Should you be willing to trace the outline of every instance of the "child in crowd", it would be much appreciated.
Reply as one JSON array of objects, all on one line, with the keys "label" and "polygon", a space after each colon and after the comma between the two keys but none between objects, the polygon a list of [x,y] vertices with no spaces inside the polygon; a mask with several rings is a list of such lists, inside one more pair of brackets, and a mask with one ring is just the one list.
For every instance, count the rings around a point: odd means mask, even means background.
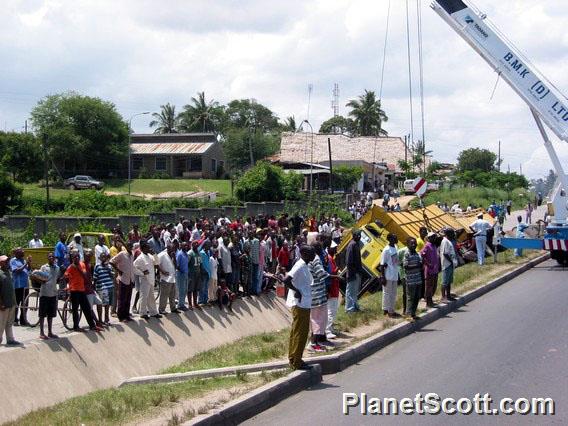
[{"label": "child in crowd", "polygon": [[102,252],[99,257],[100,263],[94,268],[93,278],[95,289],[101,301],[101,303],[97,305],[98,318],[102,322],[103,314],[103,306],[104,308],[104,325],[110,325],[109,311],[110,307],[113,303],[114,289],[114,278],[113,271],[109,263],[110,257],[109,253],[105,252]]},{"label": "child in crowd", "polygon": [[236,297],[236,294],[230,290],[226,284],[226,280],[222,278],[219,282],[219,285],[217,289],[216,296],[219,309],[223,310],[223,305],[226,305],[229,312],[232,312],[232,304]]}]

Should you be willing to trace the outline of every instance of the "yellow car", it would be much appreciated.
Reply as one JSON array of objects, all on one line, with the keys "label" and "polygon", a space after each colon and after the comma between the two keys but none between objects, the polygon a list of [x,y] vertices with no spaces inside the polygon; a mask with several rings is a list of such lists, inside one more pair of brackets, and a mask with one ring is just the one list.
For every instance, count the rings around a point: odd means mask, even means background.
[{"label": "yellow car", "polygon": [[[31,265],[32,269],[37,269],[47,262],[47,254],[55,250],[55,246],[45,246],[41,248],[24,248],[25,257],[30,256],[32,257]],[[110,249],[112,233],[88,232],[80,233],[82,237],[82,244],[84,248],[94,249],[98,241],[98,236],[102,234],[105,239],[105,243]],[[66,241],[67,246],[73,239],[75,232],[68,234]],[[93,255],[92,263],[94,264],[95,260]]]}]

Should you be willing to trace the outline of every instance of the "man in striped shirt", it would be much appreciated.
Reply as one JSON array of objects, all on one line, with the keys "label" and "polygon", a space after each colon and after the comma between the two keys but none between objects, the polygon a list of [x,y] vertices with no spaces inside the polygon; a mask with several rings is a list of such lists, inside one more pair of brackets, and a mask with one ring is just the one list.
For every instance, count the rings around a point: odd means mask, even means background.
[{"label": "man in striped shirt", "polygon": [[337,276],[333,276],[329,274],[324,266],[324,262],[328,263],[324,253],[321,242],[315,242],[313,246],[316,254],[314,258],[308,265],[308,267],[313,279],[311,289],[311,293],[312,299],[311,304],[310,319],[312,331],[311,343],[309,349],[315,352],[323,352],[327,349],[321,346],[334,346],[327,340],[326,333],[328,312],[327,311],[327,289],[326,282],[328,278],[337,278]]},{"label": "man in striped shirt", "polygon": [[110,325],[109,310],[110,306],[113,304],[114,290],[114,276],[113,271],[109,263],[110,258],[110,254],[103,251],[99,256],[99,263],[95,267],[93,275],[93,280],[95,287],[97,293],[102,302],[102,304],[97,305],[98,317],[102,322],[102,312],[104,306],[104,325]]}]

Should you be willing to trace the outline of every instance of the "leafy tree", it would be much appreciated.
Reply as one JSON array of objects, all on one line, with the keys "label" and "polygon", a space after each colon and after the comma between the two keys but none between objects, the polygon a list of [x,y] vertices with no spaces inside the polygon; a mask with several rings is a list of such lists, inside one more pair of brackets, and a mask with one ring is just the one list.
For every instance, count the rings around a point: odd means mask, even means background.
[{"label": "leafy tree", "polygon": [[285,131],[295,132],[297,129],[296,121],[294,116],[290,116],[288,117],[287,117],[282,126],[282,130]]},{"label": "leafy tree", "polygon": [[351,108],[349,116],[353,117],[356,127],[357,134],[361,136],[386,136],[389,134],[382,127],[383,122],[387,122],[388,118],[386,114],[381,108],[381,101],[377,99],[374,91],[365,90],[364,94],[359,96],[359,98],[348,102],[346,106]]},{"label": "leafy tree", "polygon": [[516,173],[504,173],[493,170],[488,172],[480,170],[468,170],[458,175],[458,180],[463,184],[502,190],[507,188],[511,189],[518,188],[522,188],[527,189],[529,184],[525,177]]},{"label": "leafy tree", "polygon": [[215,132],[219,130],[223,115],[223,109],[216,100],[207,101],[204,92],[199,92],[196,97],[191,97],[191,103],[184,106],[183,110],[178,117],[179,123],[178,127],[180,131],[189,132]]},{"label": "leafy tree", "polygon": [[225,132],[222,144],[224,153],[229,169],[245,169],[251,165],[250,156],[250,150],[252,147],[253,161],[264,158],[277,152],[279,148],[279,139],[277,135],[269,133],[266,134],[259,131],[255,132],[254,129],[230,127]]},{"label": "leafy tree", "polygon": [[160,105],[161,110],[160,113],[153,113],[152,115],[154,119],[149,123],[149,127],[156,127],[153,133],[160,134],[177,133],[178,119],[175,112],[175,106],[168,103],[165,105]]},{"label": "leafy tree", "polygon": [[9,180],[4,174],[0,174],[0,216],[3,216],[21,205],[21,201],[22,189]]},{"label": "leafy tree", "polygon": [[487,172],[494,170],[494,166],[497,158],[496,154],[486,149],[475,148],[471,148],[460,152],[458,159],[458,169],[460,172],[480,170]]},{"label": "leafy tree", "polygon": [[74,92],[67,92],[61,94],[49,95],[38,102],[31,112],[32,123],[38,135],[47,134],[48,138],[48,154],[51,160],[62,168],[64,164],[74,172],[97,171],[101,174],[122,166],[126,160],[128,153],[128,128],[112,103],[94,97],[84,96]]},{"label": "leafy tree", "polygon": [[0,151],[0,163],[5,171],[11,174],[14,181],[25,182],[36,182],[43,176],[44,170],[44,165],[41,145],[34,135],[29,133],[28,134],[12,132],[6,133],[0,131],[0,146],[6,147]]},{"label": "leafy tree", "polygon": [[[275,131],[279,131],[280,127],[277,116],[268,108],[252,99],[240,99],[229,102],[225,110],[225,119],[224,128],[252,128],[263,133]],[[295,119],[293,124],[295,125]]]},{"label": "leafy tree", "polygon": [[338,166],[333,169],[333,173],[332,177],[333,185],[334,189],[341,189],[347,192],[351,190],[353,186],[360,180],[362,175],[364,171],[362,167],[356,166]]},{"label": "leafy tree", "polygon": [[286,198],[287,195],[297,196],[301,187],[302,178],[290,177],[285,175],[282,168],[270,164],[264,161],[260,161],[252,168],[247,171],[237,182],[235,190],[235,194],[239,200],[246,201],[280,201]]},{"label": "leafy tree", "polygon": [[346,134],[351,135],[356,133],[356,125],[354,121],[350,118],[346,118],[342,116],[335,116],[327,120],[322,123],[319,130],[319,133],[330,134]]},{"label": "leafy tree", "polygon": [[442,170],[443,166],[439,162],[435,161],[433,161],[428,165],[427,169],[427,173],[430,175],[432,175],[434,174],[440,170]]}]

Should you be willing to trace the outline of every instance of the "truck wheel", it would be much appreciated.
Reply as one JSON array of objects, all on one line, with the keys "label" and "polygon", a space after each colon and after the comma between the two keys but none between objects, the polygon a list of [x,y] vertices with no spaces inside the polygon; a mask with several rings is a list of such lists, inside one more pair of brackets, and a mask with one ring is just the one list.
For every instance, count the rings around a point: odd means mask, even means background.
[{"label": "truck wheel", "polygon": [[74,184],[70,184],[68,187],[69,190],[76,190],[77,188]]},{"label": "truck wheel", "polygon": [[95,185],[91,185],[90,189],[91,188],[92,190],[96,190],[99,188]]}]

